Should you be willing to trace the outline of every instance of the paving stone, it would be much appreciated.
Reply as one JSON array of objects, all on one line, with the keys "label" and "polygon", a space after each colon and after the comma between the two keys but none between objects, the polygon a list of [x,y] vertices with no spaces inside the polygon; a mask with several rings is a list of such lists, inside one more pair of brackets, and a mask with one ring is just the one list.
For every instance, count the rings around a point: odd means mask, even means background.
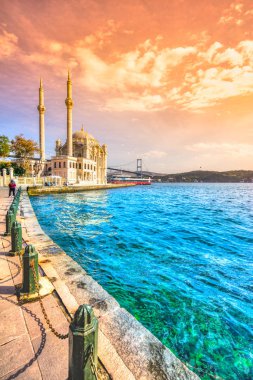
[{"label": "paving stone", "polygon": [[4,345],[0,346],[0,376],[4,376],[12,371],[16,371],[19,368],[27,364],[34,357],[34,353],[32,345],[28,334],[20,336]]},{"label": "paving stone", "polygon": [[0,295],[0,313],[8,309],[17,308],[17,299],[16,295],[8,296],[7,297],[2,295]]},{"label": "paving stone", "polygon": [[15,339],[19,336],[27,333],[27,331],[23,316],[23,315],[19,306],[10,307],[7,305],[11,302],[5,301],[4,302],[6,309],[2,310],[0,314],[0,345],[3,345],[10,341]]},{"label": "paving stone", "polygon": [[[21,284],[22,282],[22,270],[20,264],[19,258],[10,256],[6,255],[8,256],[5,256],[5,259],[9,266],[9,269],[11,276],[10,275],[11,280],[10,280],[13,285],[14,282],[14,285]],[[14,287],[14,291],[15,293],[15,289]]]},{"label": "paving stone", "polygon": [[[38,359],[39,366],[43,375],[43,379],[64,380],[68,378],[68,339],[61,340],[54,336],[51,331],[47,331],[46,336],[46,345]],[[40,337],[32,339],[32,343],[35,351],[37,350],[40,344]],[[61,331],[65,331],[65,324],[57,325],[57,329]]]},{"label": "paving stone", "polygon": [[42,378],[41,374],[37,361],[34,361],[32,365],[26,368],[23,367],[25,366],[22,366],[16,370],[9,373],[5,376],[1,377],[0,380],[7,380],[12,376],[13,379],[16,378],[19,380],[41,380]]},{"label": "paving stone", "polygon": [[[32,339],[33,339],[39,336],[41,332],[40,329],[40,323],[42,323],[47,333],[49,328],[43,315],[40,305],[37,301],[33,303],[29,303],[24,305],[32,314],[32,315],[28,312],[24,310],[24,315],[29,333]],[[65,334],[68,332],[69,324],[62,311],[60,307],[52,295],[43,298],[43,303],[46,311],[51,323],[57,330],[60,325],[60,333]]]}]

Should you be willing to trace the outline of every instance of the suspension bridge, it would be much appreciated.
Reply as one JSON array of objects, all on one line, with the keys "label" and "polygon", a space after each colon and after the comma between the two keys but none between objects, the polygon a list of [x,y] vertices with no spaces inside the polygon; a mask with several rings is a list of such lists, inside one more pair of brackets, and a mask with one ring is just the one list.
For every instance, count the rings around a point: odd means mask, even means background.
[{"label": "suspension bridge", "polygon": [[108,175],[109,177],[120,173],[123,174],[139,177],[145,176],[150,177],[152,177],[159,174],[160,173],[155,173],[148,170],[148,169],[145,165],[142,159],[138,158],[136,159],[138,160],[131,161],[127,163],[121,164],[116,166],[114,165],[110,165],[107,167],[108,171]]}]

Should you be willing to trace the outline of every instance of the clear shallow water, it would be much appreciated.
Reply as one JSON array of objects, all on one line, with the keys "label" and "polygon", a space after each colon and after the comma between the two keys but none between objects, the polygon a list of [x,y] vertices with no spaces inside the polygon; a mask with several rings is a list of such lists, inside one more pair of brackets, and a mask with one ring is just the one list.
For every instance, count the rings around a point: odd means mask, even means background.
[{"label": "clear shallow water", "polygon": [[31,201],[41,225],[45,232],[79,263],[112,295],[183,361],[188,363],[203,379],[222,378],[228,380],[253,380],[253,234],[253,184],[158,184],[149,186],[72,194],[53,195],[42,197],[31,197]]}]

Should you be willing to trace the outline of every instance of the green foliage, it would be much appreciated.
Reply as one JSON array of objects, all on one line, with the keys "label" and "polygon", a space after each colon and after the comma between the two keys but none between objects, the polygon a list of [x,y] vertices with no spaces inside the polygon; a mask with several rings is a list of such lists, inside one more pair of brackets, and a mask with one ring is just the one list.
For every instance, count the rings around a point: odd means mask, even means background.
[{"label": "green foliage", "polygon": [[26,169],[21,165],[17,162],[13,162],[12,165],[12,166],[14,170],[14,175],[17,176],[24,176],[26,172]]},{"label": "green foliage", "polygon": [[0,161],[0,173],[2,173],[2,169],[6,169],[7,174],[9,174],[9,169],[12,165],[10,161]]},{"label": "green foliage", "polygon": [[10,151],[10,142],[8,137],[3,135],[0,135],[0,157],[7,157],[9,155]]},{"label": "green foliage", "polygon": [[11,150],[19,160],[18,164],[21,171],[22,170],[24,174],[29,168],[30,158],[34,157],[35,153],[39,153],[40,151],[38,144],[34,141],[30,139],[25,139],[22,134],[15,136],[15,139],[11,141]]},{"label": "green foliage", "polygon": [[9,174],[10,174],[9,169],[12,167],[14,170],[14,176],[24,176],[25,172],[26,171],[24,167],[17,162],[5,161],[0,161],[0,173],[2,173],[2,169],[6,168],[6,173]]},{"label": "green foliage", "polygon": [[25,159],[34,157],[35,153],[39,153],[40,151],[38,144],[34,141],[30,139],[25,139],[22,134],[15,136],[15,139],[11,141],[11,150],[15,155],[16,157]]}]

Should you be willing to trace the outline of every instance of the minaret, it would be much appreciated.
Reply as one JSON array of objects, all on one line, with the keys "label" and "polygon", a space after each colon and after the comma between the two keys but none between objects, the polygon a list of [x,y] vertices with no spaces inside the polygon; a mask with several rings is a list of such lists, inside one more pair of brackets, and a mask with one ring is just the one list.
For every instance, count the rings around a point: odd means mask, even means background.
[{"label": "minaret", "polygon": [[68,69],[67,91],[67,97],[65,101],[65,102],[67,109],[67,154],[68,156],[72,156],[73,152],[72,151],[72,111],[73,106],[72,95],[72,82],[70,78],[70,74]]},{"label": "minaret", "polygon": [[44,105],[44,92],[43,88],[42,79],[40,79],[39,96],[39,104],[37,108],[39,112],[39,131],[40,151],[40,158],[43,162],[45,159],[45,133],[44,120],[44,116],[46,109]]}]

